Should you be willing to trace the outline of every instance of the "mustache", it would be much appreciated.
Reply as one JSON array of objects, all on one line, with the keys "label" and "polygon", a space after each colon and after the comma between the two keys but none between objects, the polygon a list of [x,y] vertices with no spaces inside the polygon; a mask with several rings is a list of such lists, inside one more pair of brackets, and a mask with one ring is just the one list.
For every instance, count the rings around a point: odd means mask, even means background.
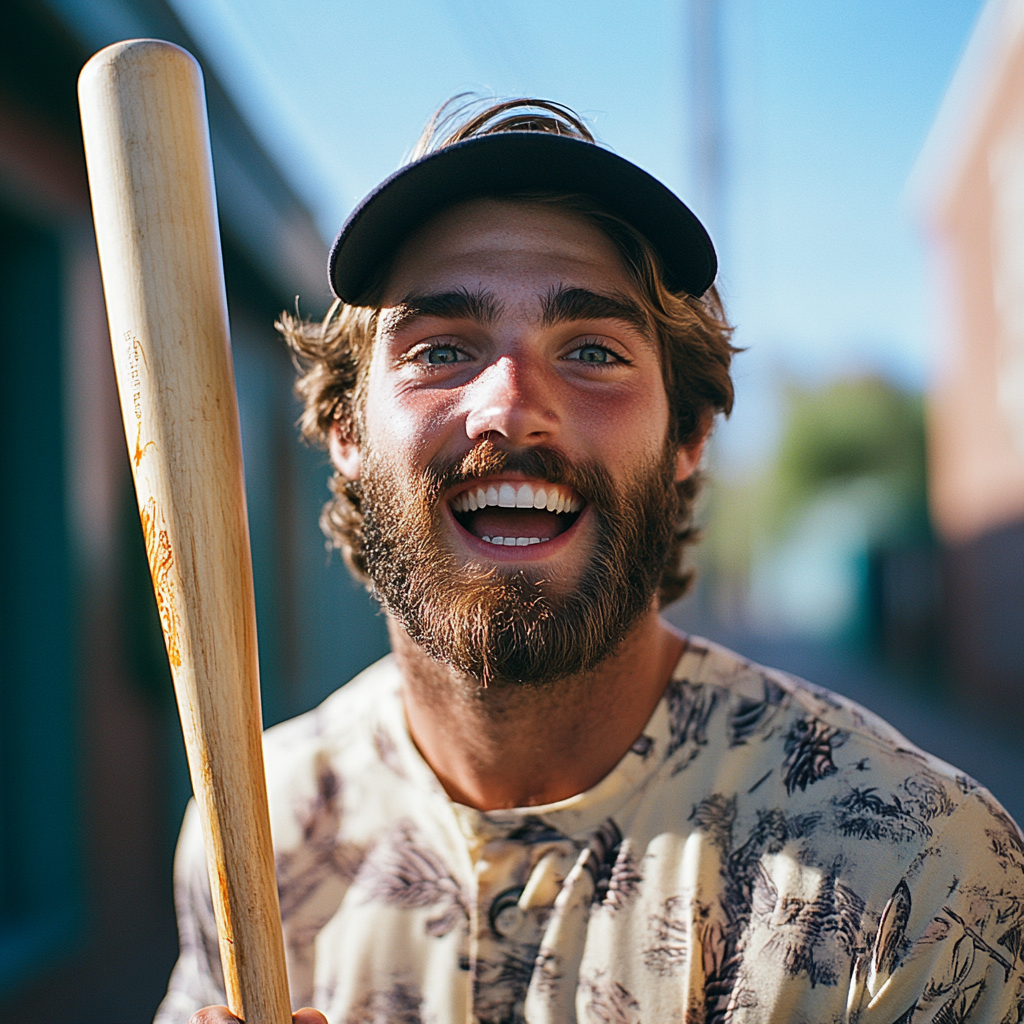
[{"label": "mustache", "polygon": [[556,448],[543,446],[511,450],[502,449],[489,440],[483,440],[463,456],[437,456],[427,466],[423,475],[424,496],[433,504],[450,488],[479,479],[504,473],[519,473],[525,476],[572,487],[585,501],[592,502],[604,495],[608,486],[601,473],[589,466],[575,464]]}]

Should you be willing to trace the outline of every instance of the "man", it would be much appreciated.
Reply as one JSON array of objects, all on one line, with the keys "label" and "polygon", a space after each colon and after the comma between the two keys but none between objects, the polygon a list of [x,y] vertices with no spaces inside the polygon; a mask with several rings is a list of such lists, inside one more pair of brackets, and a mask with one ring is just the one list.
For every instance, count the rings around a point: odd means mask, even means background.
[{"label": "man", "polygon": [[[519,101],[441,120],[415,160],[376,190],[349,219],[331,254],[331,282],[340,301],[320,325],[285,316],[280,325],[303,367],[304,435],[329,447],[335,473],[324,529],[384,605],[394,652],[310,713],[267,733],[267,770],[293,1006],[316,1005],[331,1022],[826,1022],[1020,1021],[1024,1010],[1024,841],[985,789],[919,750],[856,704],[671,630],[657,611],[686,588],[681,563],[702,449],[715,415],[731,408],[729,329],[714,290],[715,254],[696,218],[652,177],[596,145],[578,118],[555,104]],[[226,1021],[209,893],[196,816],[187,814],[176,869],[182,952],[158,1021]],[[317,1011],[300,1010],[295,1021],[323,1021]]]}]

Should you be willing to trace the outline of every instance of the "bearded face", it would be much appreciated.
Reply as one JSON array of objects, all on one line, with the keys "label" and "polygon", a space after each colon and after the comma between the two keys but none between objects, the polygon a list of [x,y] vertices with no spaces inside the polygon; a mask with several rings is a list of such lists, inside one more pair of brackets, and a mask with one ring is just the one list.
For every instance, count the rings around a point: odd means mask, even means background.
[{"label": "bearded face", "polygon": [[[666,443],[659,458],[643,461],[621,487],[616,487],[607,471],[596,462],[571,462],[553,446],[504,451],[485,439],[463,458],[433,461],[423,473],[398,467],[371,448],[364,449],[361,481],[365,562],[379,599],[420,647],[435,659],[489,685],[541,686],[592,670],[613,651],[651,604],[666,559],[677,509],[675,447]],[[542,543],[570,529],[584,512],[591,517],[591,547],[576,579],[557,579],[544,561],[515,563],[467,559],[446,538],[450,514],[462,528],[487,541]],[[545,496],[534,486],[532,508],[476,500],[491,489],[488,479],[510,474],[547,483]]]}]

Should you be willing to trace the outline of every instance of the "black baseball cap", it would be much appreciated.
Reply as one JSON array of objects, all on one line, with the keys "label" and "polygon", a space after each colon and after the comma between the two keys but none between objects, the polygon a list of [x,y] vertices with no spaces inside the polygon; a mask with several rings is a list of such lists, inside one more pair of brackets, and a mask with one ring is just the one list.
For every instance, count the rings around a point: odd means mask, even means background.
[{"label": "black baseball cap", "polygon": [[596,144],[568,136],[532,131],[509,131],[471,137],[430,153],[396,171],[364,199],[348,218],[332,246],[329,259],[329,281],[336,297],[356,305],[407,237],[434,216],[454,204],[471,199],[547,191],[586,195],[600,207],[627,222],[648,240],[661,259],[667,287],[700,297],[714,281],[718,267],[714,247],[702,223],[672,191],[641,168]]}]

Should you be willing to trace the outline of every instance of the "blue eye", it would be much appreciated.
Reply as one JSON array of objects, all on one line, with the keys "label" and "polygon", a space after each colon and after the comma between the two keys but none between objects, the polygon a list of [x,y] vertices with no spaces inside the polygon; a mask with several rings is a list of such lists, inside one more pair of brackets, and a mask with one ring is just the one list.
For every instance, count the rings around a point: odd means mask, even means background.
[{"label": "blue eye", "polygon": [[452,346],[437,346],[427,350],[425,354],[427,363],[433,365],[442,365],[455,363],[459,361],[459,351]]},{"label": "blue eye", "polygon": [[615,354],[603,346],[597,345],[585,345],[573,351],[569,358],[574,358],[581,362],[592,364],[608,364],[616,360]]}]

